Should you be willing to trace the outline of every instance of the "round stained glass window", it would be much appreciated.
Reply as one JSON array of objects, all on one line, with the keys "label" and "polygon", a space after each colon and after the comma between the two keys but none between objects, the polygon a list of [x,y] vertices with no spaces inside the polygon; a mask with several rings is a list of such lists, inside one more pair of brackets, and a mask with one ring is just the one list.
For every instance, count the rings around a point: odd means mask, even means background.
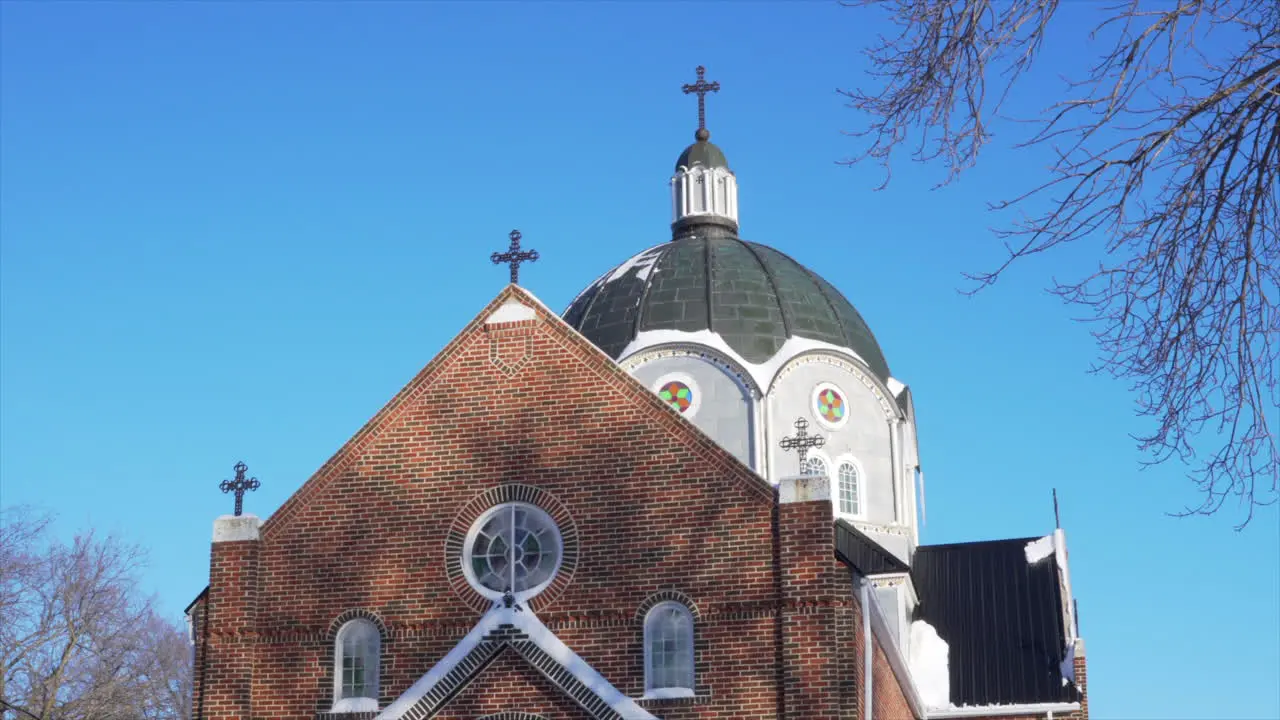
[{"label": "round stained glass window", "polygon": [[476,588],[489,597],[500,598],[507,589],[520,598],[530,597],[546,587],[559,569],[562,552],[561,536],[555,522],[542,509],[523,503],[508,503],[496,507],[483,514],[474,524],[464,546],[463,565],[467,577]]},{"label": "round stained glass window", "polygon": [[650,386],[662,401],[687,417],[692,417],[698,410],[701,398],[698,387],[691,377],[683,373],[669,373],[662,376]]},{"label": "round stained glass window", "polygon": [[848,409],[846,400],[842,392],[834,385],[827,383],[823,383],[816,388],[814,394],[814,411],[817,416],[825,425],[833,427],[843,425],[847,419]]},{"label": "round stained glass window", "polygon": [[673,380],[664,384],[658,392],[660,398],[678,411],[682,413],[688,410],[692,403],[693,397],[693,390],[683,382],[677,380]]}]

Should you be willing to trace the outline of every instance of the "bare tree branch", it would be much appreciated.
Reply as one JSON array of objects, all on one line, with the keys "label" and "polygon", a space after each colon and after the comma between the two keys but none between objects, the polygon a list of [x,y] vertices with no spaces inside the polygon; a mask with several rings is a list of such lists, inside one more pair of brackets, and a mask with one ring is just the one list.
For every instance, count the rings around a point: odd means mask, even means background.
[{"label": "bare tree branch", "polygon": [[[1081,80],[1066,82],[1064,99],[1045,109],[1035,135],[1017,147],[1044,147],[1055,158],[1044,181],[1015,197],[991,204],[993,209],[1026,213],[995,232],[1005,243],[1007,258],[993,270],[969,275],[979,292],[1021,259],[1079,241],[1103,241],[1098,270],[1086,276],[1052,283],[1052,292],[1085,310],[1101,352],[1095,370],[1131,380],[1140,416],[1150,418],[1154,429],[1135,438],[1152,465],[1174,459],[1186,464],[1204,500],[1184,513],[1213,514],[1233,495],[1243,507],[1242,529],[1258,506],[1273,504],[1280,495],[1280,461],[1274,424],[1280,403],[1280,312],[1280,36],[1280,5],[1271,0],[1184,0],[1150,5],[1133,0],[1111,7],[1093,34],[1105,50]],[[1041,49],[1058,5],[1053,0],[860,0],[849,4],[882,8],[903,32],[866,51],[883,85],[874,91],[845,92],[852,106],[867,115],[867,127],[852,134],[868,143],[848,164],[874,157],[887,165],[894,149],[918,134],[913,160],[943,160],[949,181],[975,162],[989,136],[987,123]],[[987,82],[1000,84],[999,101],[985,102]]]},{"label": "bare tree branch", "polygon": [[190,653],[181,629],[157,616],[150,601],[140,596],[136,580],[144,559],[140,549],[111,538],[100,539],[91,532],[77,536],[69,546],[48,539],[49,518],[23,510],[4,510],[0,524],[0,718],[25,718],[37,720],[166,720],[189,716]]}]

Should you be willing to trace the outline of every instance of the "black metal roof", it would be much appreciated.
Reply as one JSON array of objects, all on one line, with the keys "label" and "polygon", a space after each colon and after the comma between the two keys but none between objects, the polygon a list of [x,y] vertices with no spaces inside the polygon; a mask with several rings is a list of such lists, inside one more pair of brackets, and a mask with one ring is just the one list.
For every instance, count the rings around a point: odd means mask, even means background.
[{"label": "black metal roof", "polygon": [[1076,687],[1063,681],[1060,668],[1066,644],[1056,558],[1052,555],[1033,565],[1028,563],[1025,547],[1037,538],[1017,539],[919,547],[913,557],[911,575],[920,603],[915,617],[930,623],[949,646],[950,700],[956,705],[1018,704],[1079,701]]},{"label": "black metal roof", "polygon": [[880,545],[844,520],[837,520],[835,524],[835,541],[837,558],[852,567],[863,576],[884,573],[902,573],[908,571],[908,566],[901,560],[884,549]]}]

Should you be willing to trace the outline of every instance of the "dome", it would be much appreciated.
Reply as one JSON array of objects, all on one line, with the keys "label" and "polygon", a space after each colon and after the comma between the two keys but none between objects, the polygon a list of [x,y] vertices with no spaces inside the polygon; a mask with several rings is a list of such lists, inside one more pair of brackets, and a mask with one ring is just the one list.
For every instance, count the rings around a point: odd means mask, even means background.
[{"label": "dome", "polygon": [[616,360],[639,334],[652,331],[713,332],[746,362],[761,365],[774,357],[790,337],[805,338],[852,351],[883,382],[890,380],[889,368],[875,338],[859,313],[834,286],[790,257],[770,247],[738,239],[734,233],[716,226],[702,225],[679,234],[676,239],[640,253],[597,280],[572,302],[563,319]]},{"label": "dome", "polygon": [[714,167],[729,168],[727,160],[722,150],[716,145],[704,139],[700,139],[685,149],[678,158],[675,168],[677,172],[683,167],[690,168],[697,164],[710,168]]}]

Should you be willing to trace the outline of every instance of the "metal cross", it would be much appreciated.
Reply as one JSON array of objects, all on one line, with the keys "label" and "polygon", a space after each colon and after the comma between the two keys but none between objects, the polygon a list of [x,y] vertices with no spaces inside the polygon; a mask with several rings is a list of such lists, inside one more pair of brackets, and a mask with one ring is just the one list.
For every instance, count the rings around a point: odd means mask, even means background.
[{"label": "metal cross", "polygon": [[705,72],[705,67],[700,65],[696,69],[697,81],[693,84],[684,84],[682,88],[685,94],[697,93],[698,97],[698,131],[705,131],[705,95],[710,92],[717,92],[721,89],[718,81],[709,83],[705,82],[704,78]]},{"label": "metal cross", "polygon": [[521,251],[520,246],[522,235],[518,230],[514,230],[509,233],[510,241],[509,251],[502,253],[494,252],[491,256],[491,261],[495,264],[501,264],[505,263],[510,265],[510,284],[518,284],[518,277],[519,265],[524,261],[533,262],[539,258],[539,253],[535,250]]},{"label": "metal cross", "polygon": [[825,438],[815,435],[809,435],[807,429],[809,425],[808,421],[801,417],[793,424],[796,429],[796,435],[791,437],[784,437],[780,442],[780,446],[784,451],[797,450],[801,472],[805,472],[806,455],[810,448],[821,448],[825,443]]},{"label": "metal cross", "polygon": [[239,517],[242,513],[243,496],[246,491],[256,490],[260,485],[259,481],[255,478],[246,479],[247,466],[242,462],[237,462],[234,468],[236,474],[234,480],[225,480],[220,483],[220,489],[225,493],[234,491],[235,499],[234,515]]}]

